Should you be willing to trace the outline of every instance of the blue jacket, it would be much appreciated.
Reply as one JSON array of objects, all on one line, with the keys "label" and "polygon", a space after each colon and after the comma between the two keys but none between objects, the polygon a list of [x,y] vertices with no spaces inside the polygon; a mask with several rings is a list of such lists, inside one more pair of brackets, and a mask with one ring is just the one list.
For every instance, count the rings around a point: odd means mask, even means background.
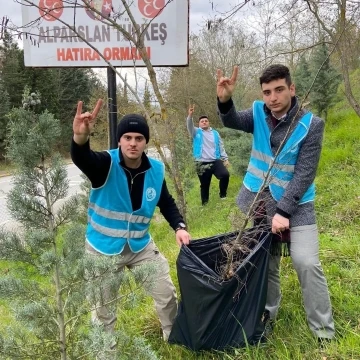
[{"label": "blue jacket", "polygon": [[[274,199],[278,202],[283,195],[288,184],[293,177],[299,151],[300,147],[308,132],[310,127],[313,115],[309,112],[304,114],[286,141],[274,163],[274,156],[271,149],[270,138],[270,131],[266,121],[266,115],[264,111],[264,103],[260,101],[255,101],[253,105],[253,110],[254,126],[252,150],[249,165],[244,180],[245,187],[252,192],[258,192],[265,180]],[[315,196],[315,187],[313,182],[298,203],[301,204],[314,200]],[[265,178],[266,174],[271,166],[269,177]]]},{"label": "blue jacket", "polygon": [[136,253],[141,251],[147,246],[151,239],[149,232],[149,225],[160,197],[162,185],[164,180],[164,165],[160,161],[149,158],[151,168],[146,171],[143,190],[143,198],[141,208],[133,212],[125,171],[119,164],[119,149],[108,150],[111,157],[111,163],[108,177],[105,183],[102,187],[91,189],[88,211],[88,220],[86,236],[88,242],[97,251],[106,255],[112,255],[121,254],[127,242],[132,252]]},{"label": "blue jacket", "polygon": [[[197,128],[196,131],[195,135],[193,139],[193,155],[196,161],[200,159],[202,155],[203,137],[203,131],[201,128]],[[216,159],[220,159],[221,155],[220,144],[220,136],[219,134],[216,130],[212,129],[211,130],[214,136],[215,148],[215,155]]]}]

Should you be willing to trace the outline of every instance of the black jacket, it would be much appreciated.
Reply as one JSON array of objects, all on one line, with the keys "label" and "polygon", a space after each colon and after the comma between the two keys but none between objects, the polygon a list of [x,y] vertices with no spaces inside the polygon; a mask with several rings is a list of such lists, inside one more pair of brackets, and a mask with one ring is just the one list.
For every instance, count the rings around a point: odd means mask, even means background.
[{"label": "black jacket", "polygon": [[[87,176],[91,183],[93,188],[101,187],[106,181],[110,168],[111,162],[111,158],[109,153],[105,151],[99,152],[91,151],[89,141],[83,145],[78,145],[72,139],[71,150],[71,157],[74,164]],[[128,182],[128,187],[132,204],[133,212],[141,207],[145,174],[145,171],[151,167],[148,157],[143,153],[142,158],[142,162],[139,168],[133,169],[126,167],[122,159],[122,154],[119,148],[119,156],[121,160],[119,166],[123,166]],[[184,222],[173,198],[168,190],[165,179],[164,179],[160,196],[157,206],[159,207],[160,211],[171,227],[175,230],[180,222]],[[119,187],[124,185],[119,183]]]}]

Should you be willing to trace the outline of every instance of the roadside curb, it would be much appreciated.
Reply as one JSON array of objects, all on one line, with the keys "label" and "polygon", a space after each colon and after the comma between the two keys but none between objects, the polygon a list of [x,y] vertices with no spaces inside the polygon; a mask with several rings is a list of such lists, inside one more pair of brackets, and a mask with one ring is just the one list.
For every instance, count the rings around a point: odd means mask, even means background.
[{"label": "roadside curb", "polygon": [[[0,172],[0,178],[10,176],[14,175],[11,173],[13,172],[7,172],[3,171],[5,172]],[[66,165],[68,165],[73,164],[72,160],[65,160]]]}]

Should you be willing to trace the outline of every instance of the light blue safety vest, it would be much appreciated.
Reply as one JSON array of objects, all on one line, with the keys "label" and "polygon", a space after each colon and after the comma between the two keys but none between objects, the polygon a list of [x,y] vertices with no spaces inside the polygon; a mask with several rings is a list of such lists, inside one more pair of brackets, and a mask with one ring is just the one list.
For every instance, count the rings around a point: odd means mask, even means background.
[{"label": "light blue safety vest", "polygon": [[[281,150],[274,164],[274,156],[271,150],[270,139],[271,133],[266,121],[266,115],[264,109],[264,103],[256,100],[253,104],[253,112],[254,126],[252,150],[250,160],[243,183],[247,189],[253,192],[258,192],[265,181],[265,176],[273,163],[269,176],[266,180],[266,186],[268,186],[273,197],[277,201],[281,200],[286,188],[293,177],[300,147],[308,132],[310,127],[313,115],[309,112],[303,115]],[[298,203],[301,204],[308,202],[313,201],[315,197],[315,186],[313,182]]]},{"label": "light blue safety vest", "polygon": [[121,254],[127,242],[132,252],[136,253],[141,251],[147,246],[151,239],[149,232],[149,225],[160,197],[164,176],[164,164],[157,160],[149,158],[151,166],[146,172],[144,182],[142,203],[140,209],[133,211],[125,170],[120,166],[119,149],[108,150],[111,157],[111,164],[107,180],[103,186],[91,190],[88,209],[88,221],[86,235],[86,239],[93,248],[99,252],[108,255],[112,255]]},{"label": "light blue safety vest", "polygon": [[[195,132],[195,135],[193,139],[193,155],[196,161],[200,159],[202,155],[203,137],[203,131],[201,128],[197,128]],[[219,134],[216,130],[212,129],[211,130],[214,136],[215,150],[215,157],[216,159],[220,159],[221,154],[220,147],[220,136]]]}]

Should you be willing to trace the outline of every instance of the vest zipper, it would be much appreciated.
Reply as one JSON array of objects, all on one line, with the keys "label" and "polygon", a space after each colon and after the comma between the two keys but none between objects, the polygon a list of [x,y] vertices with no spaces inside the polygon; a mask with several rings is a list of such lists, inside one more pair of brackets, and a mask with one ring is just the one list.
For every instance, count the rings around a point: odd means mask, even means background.
[{"label": "vest zipper", "polygon": [[[269,142],[270,148],[272,152],[271,141],[271,137],[276,128],[285,120],[280,120],[278,123],[270,133]],[[293,148],[304,139],[305,136],[307,135],[308,131],[307,131],[306,135],[295,143],[292,147]],[[297,127],[299,123],[300,124],[302,119],[304,115],[300,117],[297,125],[296,125],[293,130],[294,132]],[[302,125],[307,129],[307,128],[303,123]],[[286,142],[282,145],[285,146]],[[286,141],[291,137],[289,136],[287,140]],[[274,158],[274,154],[272,157]],[[277,148],[276,153],[278,150]],[[288,125],[291,126],[291,125],[292,124]]]},{"label": "vest zipper", "polygon": [[138,173],[133,177],[132,176],[131,172],[127,169],[123,167],[123,169],[127,171],[129,174],[131,179],[130,186],[131,184],[130,189],[130,193],[131,195],[133,183],[135,178],[139,175],[144,173],[148,170],[146,170],[142,172]]},{"label": "vest zipper", "polygon": [[[272,152],[271,139],[271,137],[276,128],[281,124],[281,121],[279,121],[273,129],[274,130],[270,131],[269,144],[271,152]],[[272,154],[272,158],[274,158],[274,154]],[[278,150],[277,148],[276,153]]]},{"label": "vest zipper", "polygon": [[[271,137],[276,128],[283,122],[283,120],[279,120],[275,127],[274,127],[272,131],[270,131],[269,142],[270,149],[272,156],[271,155],[272,162],[273,163],[269,164],[269,168],[273,168],[275,163],[275,156],[272,150],[271,141]],[[279,152],[277,148],[275,153]],[[271,118],[270,121],[272,121]],[[271,114],[270,116],[272,116]]]},{"label": "vest zipper", "polygon": [[[129,173],[131,179],[130,184],[130,195],[131,195],[133,183],[136,176],[142,174],[146,172],[148,170],[146,170],[142,172],[138,173],[133,177],[132,176],[131,172],[127,169],[123,167],[121,167]],[[130,233],[130,221],[133,214],[133,210],[132,213],[131,212],[130,217],[128,223],[127,239],[127,243],[129,243]],[[131,200],[131,196],[130,196],[130,200]]]}]

